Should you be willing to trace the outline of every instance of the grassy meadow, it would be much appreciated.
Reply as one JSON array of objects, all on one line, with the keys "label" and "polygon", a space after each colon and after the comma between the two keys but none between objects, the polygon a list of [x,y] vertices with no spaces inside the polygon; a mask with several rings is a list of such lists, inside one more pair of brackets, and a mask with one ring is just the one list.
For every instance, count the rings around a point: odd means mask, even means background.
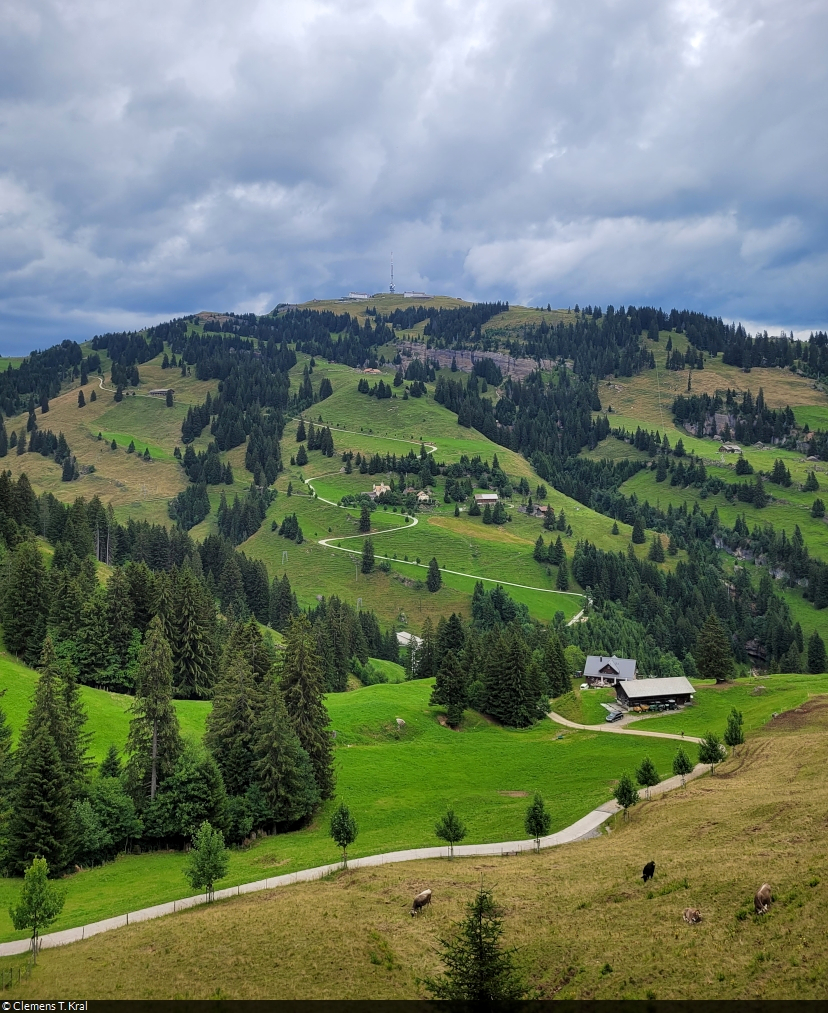
[{"label": "grassy meadow", "polygon": [[[304,830],[263,839],[247,850],[233,850],[226,886],[332,862],[336,855],[326,830],[330,812],[340,800],[347,803],[358,820],[361,834],[350,852],[355,856],[436,844],[431,828],[447,806],[454,806],[469,827],[468,843],[524,838],[522,823],[526,797],[540,790],[553,816],[552,831],[564,828],[607,799],[622,770],[632,774],[645,754],[650,754],[663,778],[669,775],[676,742],[566,730],[546,720],[525,730],[509,730],[469,711],[459,732],[441,724],[441,709],[428,705],[432,681],[402,682],[401,667],[373,659],[372,664],[386,672],[390,683],[327,696],[327,704],[336,738],[337,795]],[[115,862],[66,878],[67,904],[56,928],[64,928],[189,895],[190,890],[182,874],[185,855],[167,851],[119,858]],[[695,705],[680,714],[641,720],[642,728],[703,735],[709,728],[722,734],[731,705],[743,711],[746,730],[751,734],[778,712],[795,709],[828,690],[828,676],[775,676],[721,687],[699,686]],[[112,741],[122,748],[127,735],[129,697],[84,687],[82,691],[92,733],[91,754],[99,762]],[[21,730],[37,674],[4,655],[0,660],[0,689],[8,689],[2,703],[15,733]],[[611,690],[574,691],[554,704],[565,717],[586,723],[600,723],[607,712],[599,705],[614,698]],[[200,739],[210,704],[179,700],[176,705],[185,737]],[[0,880],[0,941],[17,937],[5,913],[19,886],[19,880]],[[396,718],[406,721],[403,729],[397,727]]]},{"label": "grassy meadow", "polygon": [[[440,722],[442,709],[430,706],[431,680],[372,686],[326,698],[336,742],[337,797],[325,805],[307,829],[263,839],[247,850],[233,850],[226,886],[335,861],[336,850],[328,835],[329,814],[341,800],[350,806],[361,829],[351,853],[356,856],[437,844],[433,824],[447,807],[454,806],[468,826],[468,843],[525,838],[523,819],[527,795],[541,791],[553,816],[553,832],[570,824],[609,798],[613,784],[623,770],[633,771],[646,751],[664,776],[669,774],[676,743],[656,740],[643,744],[641,740],[565,730],[545,720],[525,730],[507,730],[473,712],[467,712],[461,731],[453,731]],[[192,891],[181,873],[186,857],[183,853],[165,852],[122,857],[115,862],[66,878],[67,903],[56,928],[64,928],[189,895]],[[94,754],[100,759],[111,740],[121,745],[126,738],[128,698],[86,688],[84,696],[94,734]],[[6,909],[19,888],[19,880],[0,880],[0,941],[21,936],[11,926]],[[179,712],[186,732],[200,734],[209,704],[187,702]],[[34,674],[4,664],[0,672],[9,684],[32,684]],[[27,700],[19,695],[5,703],[14,727],[20,729]],[[405,720],[405,728],[397,728],[396,718]]]},{"label": "grassy meadow", "polygon": [[[427,997],[418,979],[441,970],[436,941],[450,931],[483,879],[503,909],[506,944],[515,946],[531,987],[544,999],[645,1000],[823,999],[828,951],[828,880],[825,875],[824,813],[828,804],[828,705],[824,700],[809,702],[752,734],[737,755],[686,788],[635,806],[628,821],[614,817],[609,833],[537,855],[425,861],[338,873],[322,881],[255,894],[119,930],[43,954],[31,980],[9,991],[9,999],[39,1000],[69,993],[91,998],[156,999],[419,999]],[[752,911],[752,895],[762,882],[771,883],[775,900],[769,914],[758,918]],[[433,905],[418,919],[408,915],[412,896],[426,886],[433,890]],[[687,906],[701,909],[701,925],[686,925],[681,916]],[[652,858],[656,863],[655,880],[642,885],[641,866]],[[622,737],[604,735],[615,746]]]},{"label": "grassy meadow", "polygon": [[[80,692],[88,718],[88,729],[92,735],[89,747],[89,755],[96,764],[102,761],[111,743],[122,749],[127,737],[132,696],[83,686]],[[38,676],[36,672],[16,660],[5,651],[0,656],[0,692],[5,691],[0,699],[0,706],[4,711],[16,738],[22,728],[31,705]],[[175,705],[183,737],[199,741],[203,736],[209,704],[200,701],[176,700]]]}]

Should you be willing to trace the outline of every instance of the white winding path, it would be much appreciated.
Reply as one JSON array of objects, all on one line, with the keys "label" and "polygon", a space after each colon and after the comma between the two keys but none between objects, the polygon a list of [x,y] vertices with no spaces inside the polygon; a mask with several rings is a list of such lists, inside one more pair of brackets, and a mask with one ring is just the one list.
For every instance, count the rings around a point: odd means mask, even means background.
[{"label": "white winding path", "polygon": [[[419,522],[415,516],[402,514],[403,520],[407,522],[396,527],[348,536],[334,536],[319,540],[318,544],[328,548],[359,556],[362,551],[347,548],[333,543],[352,539],[364,539],[370,535],[387,535],[416,526]],[[550,594],[576,597],[580,599],[586,598],[583,594],[575,592],[565,592],[554,589],[541,588],[489,577],[451,570],[445,567],[440,567],[442,572],[466,577],[471,579]],[[393,563],[428,569],[426,564],[376,554],[374,559],[385,560]],[[321,502],[342,509],[348,508],[319,496],[311,483],[328,476],[323,476],[302,480]],[[582,610],[575,619],[582,617]]]},{"label": "white winding path", "polygon": [[[205,903],[205,895],[197,895],[139,910],[86,925],[41,935],[41,948],[52,948],[83,940],[110,930],[176,913]],[[341,869],[341,862],[326,865],[215,891],[215,900],[228,899],[250,893],[279,888],[302,882],[317,880]],[[597,829],[621,808],[611,799],[565,829],[540,839],[540,847],[544,849],[569,843],[595,835]],[[350,869],[368,868],[403,862],[446,857],[449,849],[442,847],[430,847],[374,855],[351,860],[348,864]],[[508,856],[533,850],[536,846],[533,839],[488,844],[456,846],[454,852],[457,857]],[[0,944],[0,957],[24,954],[30,949],[30,940],[24,939]],[[661,795],[680,786],[680,778],[672,777],[651,788],[651,796]],[[707,765],[698,764],[686,780],[698,777],[707,771]]]}]

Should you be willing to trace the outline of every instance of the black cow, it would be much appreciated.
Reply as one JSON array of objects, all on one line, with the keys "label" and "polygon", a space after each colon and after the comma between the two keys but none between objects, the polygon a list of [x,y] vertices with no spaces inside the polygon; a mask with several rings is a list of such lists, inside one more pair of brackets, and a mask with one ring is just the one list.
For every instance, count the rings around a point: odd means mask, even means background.
[{"label": "black cow", "polygon": [[642,878],[645,883],[654,877],[655,869],[655,865],[654,861],[650,861],[645,865],[643,869]]}]

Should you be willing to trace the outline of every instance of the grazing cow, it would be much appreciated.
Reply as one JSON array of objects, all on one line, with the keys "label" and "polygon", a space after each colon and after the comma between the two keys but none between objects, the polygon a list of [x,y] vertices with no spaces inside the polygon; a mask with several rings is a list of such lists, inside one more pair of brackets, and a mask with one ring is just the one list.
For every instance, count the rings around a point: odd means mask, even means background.
[{"label": "grazing cow", "polygon": [[760,888],[755,895],[754,902],[756,914],[763,914],[769,911],[772,899],[772,893],[771,886],[765,882]]},{"label": "grazing cow", "polygon": [[698,909],[686,908],[683,913],[683,918],[686,923],[691,924],[696,924],[702,921],[702,917],[700,912]]},{"label": "grazing cow", "polygon": [[642,878],[645,883],[654,877],[655,869],[655,865],[654,861],[650,861],[645,865],[643,869]]},{"label": "grazing cow", "polygon": [[410,914],[413,916],[419,913],[426,905],[430,905],[432,896],[432,892],[431,889],[426,889],[414,897]]}]

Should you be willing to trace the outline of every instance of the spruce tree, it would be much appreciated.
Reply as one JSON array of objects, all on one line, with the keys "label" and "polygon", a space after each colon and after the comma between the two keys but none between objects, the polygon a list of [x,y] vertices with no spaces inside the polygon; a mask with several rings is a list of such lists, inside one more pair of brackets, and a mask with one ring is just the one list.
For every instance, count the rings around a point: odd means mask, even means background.
[{"label": "spruce tree", "polygon": [[107,753],[98,770],[99,777],[104,778],[119,778],[121,774],[121,764],[118,750],[115,744],[111,743],[108,749]]},{"label": "spruce tree", "polygon": [[211,710],[207,718],[204,742],[215,758],[221,772],[227,791],[230,795],[243,795],[252,783],[256,724],[263,706],[263,700],[249,664],[238,655],[234,655],[216,686]]},{"label": "spruce tree", "polygon": [[173,706],[172,656],[170,647],[164,635],[161,618],[157,616],[149,623],[139,657],[137,684],[126,748],[129,755],[126,772],[131,794],[140,802],[147,798],[154,799],[159,782],[172,773],[183,747],[177,714]]},{"label": "spruce tree", "polygon": [[246,619],[248,612],[241,572],[234,553],[229,553],[223,567],[219,584],[219,595],[222,611],[226,617],[232,615],[237,619]]},{"label": "spruce tree", "polygon": [[446,967],[445,973],[439,977],[423,979],[422,983],[433,998],[440,1000],[489,1003],[521,1000],[527,998],[527,987],[514,962],[514,949],[504,949],[501,941],[503,923],[490,892],[481,886],[473,901],[468,905],[466,918],[456,926],[454,934],[450,937],[440,939],[442,960]]},{"label": "spruce tree", "polygon": [[569,582],[568,567],[565,559],[563,559],[559,565],[556,580],[556,590],[564,592],[569,590]]},{"label": "spruce tree", "polygon": [[733,658],[729,637],[715,613],[711,612],[699,634],[695,655],[696,664],[701,678],[715,679],[717,683],[728,681],[732,676]]},{"label": "spruce tree", "polygon": [[119,671],[125,670],[127,665],[133,630],[133,610],[129,583],[122,567],[115,567],[108,581],[105,589],[107,640],[110,647],[109,656],[109,665]]},{"label": "spruce tree", "polygon": [[333,762],[332,740],[327,729],[329,718],[324,702],[324,673],[314,634],[307,617],[302,613],[290,622],[285,637],[280,683],[289,717],[301,745],[310,758],[321,797],[325,799],[333,796],[335,781]]},{"label": "spruce tree", "polygon": [[816,629],[808,640],[808,671],[813,674],[819,674],[826,671],[826,650],[824,642]]},{"label": "spruce tree", "polygon": [[174,606],[169,621],[173,631],[170,641],[172,652],[174,683],[177,695],[189,698],[205,699],[210,695],[213,679],[213,652],[210,631],[210,621],[212,617],[212,604],[208,600],[202,586],[189,567],[185,565],[178,574],[176,585]]},{"label": "spruce tree", "polygon": [[432,557],[429,563],[426,584],[429,591],[433,593],[438,591],[442,585],[442,577],[439,566],[435,557]]},{"label": "spruce tree", "polygon": [[374,571],[375,562],[373,542],[372,538],[366,538],[363,543],[361,566],[361,572],[364,574],[369,574]]},{"label": "spruce tree", "polygon": [[557,566],[561,564],[565,558],[566,555],[560,534],[558,535],[555,544],[550,544],[547,558],[550,563]]},{"label": "spruce tree", "polygon": [[642,544],[646,541],[645,537],[644,528],[640,517],[636,515],[632,531],[632,542],[635,544]]},{"label": "spruce tree", "polygon": [[661,539],[658,534],[654,533],[648,554],[648,559],[653,562],[662,563],[665,561],[665,553]]},{"label": "spruce tree", "polygon": [[442,705],[446,707],[448,724],[456,728],[461,722],[464,709],[468,706],[468,690],[466,674],[454,650],[450,650],[442,656],[430,702],[432,704]]},{"label": "spruce tree", "polygon": [[83,390],[81,389],[78,394],[78,407],[80,408],[84,407],[86,403]]},{"label": "spruce tree", "polygon": [[[12,808],[15,763],[12,748],[12,731],[7,721],[4,709],[0,705],[0,868],[4,867],[7,853],[9,824]],[[5,693],[5,689],[0,692],[0,702]]]},{"label": "spruce tree", "polygon": [[34,667],[40,656],[46,629],[46,618],[49,609],[47,577],[42,558],[36,542],[24,540],[10,557],[5,584],[5,592],[2,597],[2,619],[5,647],[11,653],[19,657],[29,665]]},{"label": "spruce tree", "polygon": [[548,637],[543,649],[543,658],[542,669],[546,677],[548,695],[558,697],[571,691],[572,687],[569,669],[567,665],[561,640],[557,633],[551,632]]},{"label": "spruce tree", "polygon": [[8,436],[2,416],[0,416],[0,458],[7,456],[9,445]]},{"label": "spruce tree", "polygon": [[236,623],[231,629],[225,645],[221,667],[222,675],[237,657],[250,667],[255,684],[261,688],[269,682],[268,678],[275,660],[275,654],[272,644],[264,638],[256,621],[252,616],[244,623]]},{"label": "spruce tree", "polygon": [[296,456],[296,462],[297,466],[302,467],[308,463],[308,457],[306,449],[304,444],[301,444],[299,448],[298,452]]},{"label": "spruce tree", "polygon": [[255,733],[253,776],[268,806],[271,822],[277,825],[289,825],[305,819],[310,816],[319,804],[320,794],[310,757],[302,746],[290,721],[281,688],[274,683],[270,688],[267,700],[257,722]]},{"label": "spruce tree", "polygon": [[291,618],[297,611],[295,600],[289,580],[285,572],[280,582],[275,576],[271,592],[271,611],[270,626],[279,632],[284,633]]},{"label": "spruce tree", "polygon": [[16,756],[17,773],[9,832],[8,854],[10,870],[20,873],[37,857],[45,858],[55,872],[63,871],[69,859],[71,796],[68,778],[56,744],[49,730],[48,721],[36,712],[36,703],[21,734],[20,744]]},{"label": "spruce tree", "polygon": [[363,503],[361,510],[359,522],[359,533],[368,533],[371,529],[371,512],[368,504]]},{"label": "spruce tree", "polygon": [[438,661],[433,623],[430,617],[426,617],[421,630],[421,638],[422,642],[417,649],[415,659],[415,678],[429,678],[435,676],[438,668]]},{"label": "spruce tree", "polygon": [[508,628],[501,635],[489,654],[485,675],[485,711],[509,727],[525,727],[537,720],[543,701],[536,694],[543,688],[534,686],[530,671],[530,653],[518,629]]}]

